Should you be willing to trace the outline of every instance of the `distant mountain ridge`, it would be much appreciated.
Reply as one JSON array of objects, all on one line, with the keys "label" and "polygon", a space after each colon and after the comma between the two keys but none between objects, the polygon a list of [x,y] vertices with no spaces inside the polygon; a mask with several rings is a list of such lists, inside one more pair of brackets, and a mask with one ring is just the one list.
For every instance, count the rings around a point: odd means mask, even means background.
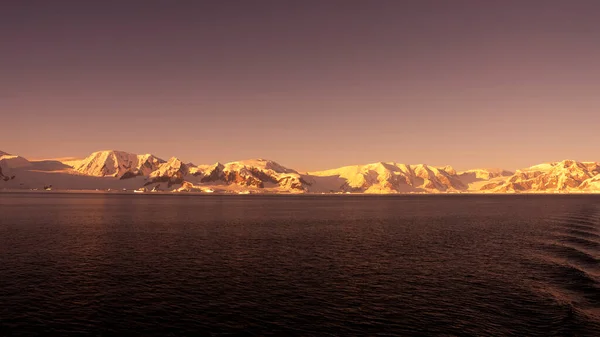
[{"label": "distant mountain ridge", "polygon": [[267,193],[356,193],[379,194],[412,193],[589,193],[600,192],[600,163],[569,160],[541,164],[512,172],[501,169],[475,169],[458,172],[450,166],[432,166],[424,164],[409,165],[392,162],[381,162],[363,165],[348,166],[322,171],[302,173],[270,160],[256,159],[206,165],[193,165],[174,157],[166,161],[151,154],[134,154],[123,151],[108,150],[95,152],[80,160],[69,158],[65,159],[34,161],[0,151],[0,189],[38,189],[52,185],[54,189],[75,190],[142,189],[180,192]]},{"label": "distant mountain ridge", "polygon": [[372,164],[350,166],[329,170],[317,172],[310,172],[309,175],[322,178],[327,177],[338,177],[343,183],[339,188],[344,192],[379,193],[394,193],[427,191],[444,192],[465,190],[466,186],[459,178],[453,168],[448,166],[442,168],[429,166],[424,164],[416,165],[411,165],[381,162]]},{"label": "distant mountain ridge", "polygon": [[565,160],[560,162],[554,162],[537,165],[521,170],[517,170],[514,174],[504,181],[493,183],[482,187],[483,190],[490,190],[494,192],[543,191],[569,192],[570,191],[593,191],[598,186],[597,182],[600,178],[600,164],[595,162],[579,162],[572,160]]}]

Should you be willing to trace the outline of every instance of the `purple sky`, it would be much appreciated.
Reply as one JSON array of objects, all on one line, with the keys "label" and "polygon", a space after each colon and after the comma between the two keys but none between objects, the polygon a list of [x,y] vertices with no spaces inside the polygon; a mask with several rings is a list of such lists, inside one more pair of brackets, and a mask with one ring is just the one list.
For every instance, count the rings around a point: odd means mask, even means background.
[{"label": "purple sky", "polygon": [[35,158],[84,156],[95,150],[116,149],[204,163],[264,157],[303,171],[380,161],[408,163],[449,164],[459,169],[478,167],[520,168],[546,161],[568,159],[600,161],[600,0],[520,0],[512,1],[422,0],[208,1],[127,1],[35,1],[3,1],[0,5],[0,150]]}]

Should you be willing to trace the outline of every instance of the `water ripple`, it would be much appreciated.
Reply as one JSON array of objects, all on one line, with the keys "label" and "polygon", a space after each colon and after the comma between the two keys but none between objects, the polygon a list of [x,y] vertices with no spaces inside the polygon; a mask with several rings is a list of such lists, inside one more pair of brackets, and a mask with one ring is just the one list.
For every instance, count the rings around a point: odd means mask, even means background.
[{"label": "water ripple", "polygon": [[0,336],[56,335],[240,336],[600,336],[598,261],[599,198],[587,196],[506,196],[294,197],[209,197],[84,195],[0,195]]}]

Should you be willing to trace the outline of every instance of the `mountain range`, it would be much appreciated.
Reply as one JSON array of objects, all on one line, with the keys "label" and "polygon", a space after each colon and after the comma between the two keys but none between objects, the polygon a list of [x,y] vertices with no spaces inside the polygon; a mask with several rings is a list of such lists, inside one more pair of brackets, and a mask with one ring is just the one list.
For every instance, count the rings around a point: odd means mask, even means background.
[{"label": "mountain range", "polygon": [[45,160],[32,160],[0,151],[0,190],[34,189],[77,190],[106,190],[192,192],[211,193],[342,193],[392,194],[397,193],[590,193],[600,192],[600,162],[578,162],[573,160],[545,163],[512,172],[500,169],[475,169],[458,172],[450,166],[437,167],[424,164],[411,165],[392,162],[381,162],[363,165],[348,166],[329,170],[313,172],[300,172],[266,159],[243,160],[223,164],[201,165],[186,163],[174,157],[166,161],[151,154],[135,154],[122,151],[109,150],[95,152],[84,158],[68,158]]}]

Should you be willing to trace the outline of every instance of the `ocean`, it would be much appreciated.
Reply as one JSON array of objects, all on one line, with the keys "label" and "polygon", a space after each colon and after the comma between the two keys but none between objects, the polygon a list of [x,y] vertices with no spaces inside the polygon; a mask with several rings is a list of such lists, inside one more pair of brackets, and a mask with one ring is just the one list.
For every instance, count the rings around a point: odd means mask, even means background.
[{"label": "ocean", "polygon": [[600,336],[600,196],[584,195],[408,195],[404,196],[306,195],[159,195],[50,193],[0,193],[0,336],[104,336],[125,335],[160,336]]}]

